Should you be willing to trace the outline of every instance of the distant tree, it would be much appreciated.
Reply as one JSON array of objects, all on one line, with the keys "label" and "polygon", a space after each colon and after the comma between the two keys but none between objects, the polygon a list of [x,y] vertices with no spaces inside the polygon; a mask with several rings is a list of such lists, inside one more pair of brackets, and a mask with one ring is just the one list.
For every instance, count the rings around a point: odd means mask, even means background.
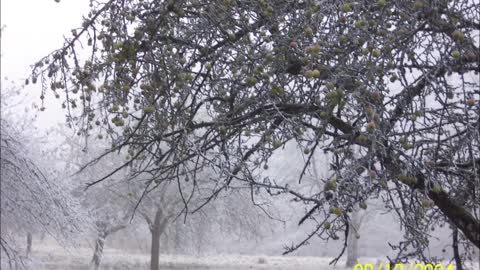
[{"label": "distant tree", "polygon": [[[189,252],[197,254],[204,254],[213,250],[224,252],[232,252],[241,245],[242,241],[255,242],[261,242],[261,239],[269,232],[271,227],[279,224],[274,220],[270,219],[266,214],[259,209],[251,207],[252,203],[250,193],[248,190],[231,189],[218,196],[214,202],[204,207],[194,215],[178,217],[175,221],[176,227],[172,226],[170,232],[184,249],[177,249],[177,252]],[[235,243],[240,245],[231,245]]]},{"label": "distant tree", "polygon": [[124,229],[132,222],[133,212],[133,207],[130,202],[129,183],[123,180],[128,178],[128,168],[117,173],[116,177],[111,177],[108,182],[99,184],[95,189],[85,189],[87,183],[98,176],[109,172],[118,166],[123,162],[122,156],[113,156],[83,170],[79,174],[79,171],[88,161],[102,153],[102,149],[108,148],[105,142],[96,138],[85,138],[77,136],[64,126],[60,125],[50,131],[51,140],[60,141],[60,143],[52,146],[49,152],[51,159],[56,160],[56,164],[74,188],[74,196],[80,201],[83,208],[89,212],[94,224],[93,229],[96,238],[94,242],[94,250],[91,262],[92,269],[96,270],[100,269],[101,262],[106,242],[108,237],[117,232]]},{"label": "distant tree", "polygon": [[[402,262],[414,257],[424,261],[434,260],[423,251],[428,247],[431,227],[448,222],[460,231],[459,240],[480,248],[479,199],[480,178],[479,91],[480,52],[478,45],[480,7],[477,1],[464,0],[368,1],[297,1],[279,0],[245,1],[241,0],[201,1],[196,0],[134,1],[109,0],[104,3],[93,2],[91,10],[80,28],[72,30],[63,47],[38,61],[28,81],[42,81],[42,101],[52,92],[62,96],[69,123],[87,136],[95,124],[115,143],[109,153],[128,148],[132,156],[123,166],[136,165],[137,174],[148,172],[157,181],[168,181],[197,183],[201,171],[212,170],[217,174],[209,179],[215,188],[209,195],[194,188],[192,193],[204,199],[204,205],[229,188],[242,186],[276,195],[284,195],[309,207],[302,220],[313,219],[316,223],[309,238],[316,236],[338,239],[340,235],[348,235],[348,220],[354,205],[371,198],[380,198],[390,210],[397,214],[404,232],[404,239],[395,248],[399,254],[391,262]],[[284,153],[284,146],[295,144],[304,157],[303,169],[296,185],[287,185],[262,176],[265,165],[271,158]],[[332,176],[322,180],[324,189],[302,189],[302,179],[312,167],[311,157],[320,150],[330,154]],[[307,241],[287,249],[287,253],[295,250]],[[108,178],[108,174],[92,184]]]},{"label": "distant tree", "polygon": [[[165,181],[155,183],[152,187],[145,189],[143,184],[150,182],[140,177],[136,182],[129,184],[131,207],[135,210],[135,215],[144,219],[148,226],[151,235],[150,254],[150,270],[159,270],[160,253],[165,253],[168,247],[165,239],[173,237],[177,248],[176,252],[186,251],[193,246],[199,253],[208,248],[207,244],[212,243],[211,239],[221,233],[230,238],[237,237],[241,239],[249,238],[254,239],[259,236],[261,231],[260,224],[266,224],[259,214],[247,209],[249,198],[236,193],[224,198],[218,198],[216,203],[203,208],[195,215],[187,218],[188,208],[203,202],[193,198],[185,205],[182,196],[179,192],[179,188],[175,182]],[[188,196],[187,191],[196,185],[188,186],[188,182],[184,182],[180,190],[184,192],[183,196]],[[224,207],[220,203],[232,203]],[[199,185],[204,188],[208,185]]]},{"label": "distant tree", "polygon": [[[144,219],[148,226],[149,231],[151,235],[150,254],[150,270],[156,270],[160,269],[159,263],[160,253],[162,248],[160,245],[160,237],[164,234],[174,218],[180,214],[178,210],[181,201],[176,198],[177,192],[171,193],[172,187],[168,182],[165,182],[153,189],[147,190],[144,193],[142,187],[133,189],[134,193],[131,203],[133,207],[137,211],[137,215]],[[142,204],[138,205],[141,200]]]}]

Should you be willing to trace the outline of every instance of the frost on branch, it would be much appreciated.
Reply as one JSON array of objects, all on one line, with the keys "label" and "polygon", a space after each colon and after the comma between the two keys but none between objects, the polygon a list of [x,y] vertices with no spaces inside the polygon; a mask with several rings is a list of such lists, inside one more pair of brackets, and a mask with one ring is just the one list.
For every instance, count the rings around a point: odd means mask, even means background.
[{"label": "frost on branch", "polygon": [[16,241],[18,236],[27,233],[35,233],[46,232],[63,245],[74,243],[76,239],[85,229],[89,218],[84,214],[79,205],[68,192],[69,188],[59,179],[55,179],[53,173],[47,173],[36,165],[33,160],[34,154],[24,146],[22,136],[3,118],[1,124],[1,159],[1,222],[2,232],[1,237],[2,267],[11,266],[11,267],[28,268],[22,248]]}]

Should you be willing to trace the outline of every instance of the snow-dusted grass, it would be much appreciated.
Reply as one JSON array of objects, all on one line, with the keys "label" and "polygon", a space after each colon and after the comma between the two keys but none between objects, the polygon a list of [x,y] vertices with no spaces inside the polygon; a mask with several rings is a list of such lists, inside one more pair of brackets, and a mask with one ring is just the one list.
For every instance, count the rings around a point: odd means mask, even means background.
[{"label": "snow-dusted grass", "polygon": [[[160,260],[161,269],[170,270],[178,269],[185,270],[258,270],[262,269],[269,270],[328,270],[332,269],[339,270],[353,270],[353,267],[344,267],[345,262],[341,261],[335,266],[328,265],[332,258],[289,256],[218,255],[208,256],[166,255],[161,255]],[[92,254],[92,250],[88,248],[83,248],[67,251],[63,250],[57,246],[38,246],[33,255],[43,263],[43,267],[39,267],[34,269],[57,270],[85,270],[89,269],[89,264]],[[102,261],[101,269],[110,270],[118,270],[149,269],[149,258],[148,254],[130,253],[126,253],[120,250],[112,249],[106,249]],[[381,262],[381,259],[373,258],[361,258],[360,262],[376,265]],[[478,270],[478,264],[474,269]],[[378,266],[374,268],[378,270]],[[407,265],[404,269],[408,269]]]},{"label": "snow-dusted grass", "polygon": [[[203,270],[205,269],[220,270],[267,269],[290,270],[303,269],[307,270],[330,269],[335,269],[344,270],[345,268],[339,267],[333,268],[328,266],[329,258],[304,257],[260,256],[234,255],[198,256],[174,255],[161,255],[160,260],[161,269],[193,269]],[[64,269],[81,270],[88,269],[88,265],[92,251],[89,249],[79,249],[70,251],[70,254],[66,252],[50,249],[46,247],[34,253],[38,259],[42,261],[46,270],[57,270]],[[106,249],[102,262],[102,269],[108,270],[147,269],[149,264],[149,258],[148,254],[125,254],[118,250],[110,249]]]}]

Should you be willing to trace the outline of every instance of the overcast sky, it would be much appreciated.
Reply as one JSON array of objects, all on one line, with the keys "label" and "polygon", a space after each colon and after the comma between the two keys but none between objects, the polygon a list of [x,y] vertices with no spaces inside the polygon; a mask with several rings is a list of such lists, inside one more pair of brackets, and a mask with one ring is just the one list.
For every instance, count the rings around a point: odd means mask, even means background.
[{"label": "overcast sky", "polygon": [[[1,44],[1,50],[2,54],[1,63],[1,74],[2,80],[6,77],[20,85],[29,74],[31,65],[50,52],[61,47],[63,43],[63,39],[64,35],[70,35],[70,30],[81,25],[82,15],[87,15],[89,8],[89,0],[61,0],[59,4],[53,0],[1,0],[1,25],[6,26],[2,33]],[[47,110],[39,115],[39,126],[44,126],[64,119],[59,105],[47,105]],[[29,86],[27,90],[35,96],[40,96],[40,84]],[[2,90],[9,85],[2,83]],[[40,101],[37,97],[37,102]]]},{"label": "overcast sky", "polygon": [[2,54],[3,54],[1,66],[3,76],[7,75],[10,79],[24,78],[29,70],[29,65],[39,59],[44,55],[61,46],[63,42],[63,35],[70,34],[70,30],[81,25],[81,21],[82,15],[88,12],[89,0],[62,0],[59,4],[52,0],[1,0],[1,23],[6,26],[4,33],[2,33]]}]

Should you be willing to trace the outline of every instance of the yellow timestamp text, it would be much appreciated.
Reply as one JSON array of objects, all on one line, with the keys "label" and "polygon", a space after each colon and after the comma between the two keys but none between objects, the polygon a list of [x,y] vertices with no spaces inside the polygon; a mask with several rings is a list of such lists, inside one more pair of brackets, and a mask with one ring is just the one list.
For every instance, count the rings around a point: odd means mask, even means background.
[{"label": "yellow timestamp text", "polygon": [[453,264],[444,265],[442,264],[430,264],[412,263],[407,265],[401,264],[397,264],[393,265],[389,264],[385,264],[381,263],[377,265],[369,264],[361,264],[359,263],[355,265],[354,266],[353,270],[453,270]]}]

